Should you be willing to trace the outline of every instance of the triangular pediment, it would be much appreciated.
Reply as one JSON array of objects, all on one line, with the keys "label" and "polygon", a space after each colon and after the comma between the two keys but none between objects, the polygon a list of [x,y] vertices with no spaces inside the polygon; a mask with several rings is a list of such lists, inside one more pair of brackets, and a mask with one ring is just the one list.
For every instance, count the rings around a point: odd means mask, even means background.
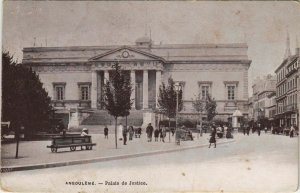
[{"label": "triangular pediment", "polygon": [[102,61],[121,60],[156,60],[163,61],[164,63],[164,59],[160,57],[144,51],[134,48],[126,46],[124,46],[119,48],[111,50],[102,54],[95,56],[89,59],[89,61]]}]

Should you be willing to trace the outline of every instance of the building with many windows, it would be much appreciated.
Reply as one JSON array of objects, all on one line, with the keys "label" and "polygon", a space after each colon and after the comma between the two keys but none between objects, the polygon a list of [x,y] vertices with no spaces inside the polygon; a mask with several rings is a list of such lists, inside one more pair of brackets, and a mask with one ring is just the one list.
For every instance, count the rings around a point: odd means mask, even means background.
[{"label": "building with many windows", "polygon": [[[156,45],[149,37],[144,37],[136,40],[135,45],[95,46],[53,47],[29,47],[23,49],[23,63],[28,66],[32,67],[39,75],[44,87],[51,98],[57,113],[66,113],[74,108],[83,110],[89,110],[92,114],[103,113],[101,102],[103,98],[103,85],[111,76],[112,66],[117,60],[121,66],[121,69],[127,71],[131,79],[134,89],[131,97],[134,101],[131,115],[135,112],[137,116],[141,114],[140,112],[151,112],[158,107],[158,97],[159,87],[163,81],[167,83],[169,77],[172,77],[175,82],[179,82],[183,88],[183,95],[184,107],[180,114],[188,118],[197,117],[192,105],[192,101],[200,92],[204,100],[209,93],[217,102],[217,118],[227,120],[237,108],[245,115],[248,115],[247,103],[248,99],[248,72],[251,62],[248,58],[247,53],[248,46],[244,43],[226,44],[182,44]],[[96,120],[96,117],[93,124],[106,124]]]},{"label": "building with many windows", "polygon": [[299,90],[299,76],[298,72],[300,67],[299,65],[300,49],[297,47],[294,55],[291,54],[289,46],[289,36],[287,42],[287,47],[284,59],[280,65],[275,71],[277,76],[276,93],[276,117],[279,121],[280,126],[288,127],[292,125],[299,125],[299,112],[297,106],[299,102],[297,97]]}]

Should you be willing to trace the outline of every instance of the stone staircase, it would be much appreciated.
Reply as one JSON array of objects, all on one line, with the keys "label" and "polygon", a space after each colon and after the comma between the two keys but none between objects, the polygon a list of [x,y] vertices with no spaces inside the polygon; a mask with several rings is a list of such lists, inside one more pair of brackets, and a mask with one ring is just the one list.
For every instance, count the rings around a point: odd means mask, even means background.
[{"label": "stone staircase", "polygon": [[[113,117],[106,112],[108,111],[100,110],[92,113],[86,118],[82,121],[81,125],[114,125],[115,123],[114,117]],[[143,111],[135,110],[136,111],[131,111],[130,115],[127,118],[127,125],[140,126],[143,124]],[[118,119],[118,123],[120,123],[125,124],[126,120],[126,118],[124,117],[119,117]]]}]

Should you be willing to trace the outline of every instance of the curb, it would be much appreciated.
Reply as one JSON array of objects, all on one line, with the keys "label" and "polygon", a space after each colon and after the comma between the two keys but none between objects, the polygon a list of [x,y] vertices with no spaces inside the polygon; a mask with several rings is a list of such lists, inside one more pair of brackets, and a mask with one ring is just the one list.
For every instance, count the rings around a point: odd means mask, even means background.
[{"label": "curb", "polygon": [[[116,156],[104,157],[99,157],[90,159],[78,160],[74,160],[63,162],[56,162],[44,164],[26,165],[21,166],[1,167],[1,173],[4,173],[18,171],[30,170],[39,169],[43,169],[57,167],[68,166],[82,164],[92,163],[108,161],[124,159],[128,158],[132,158],[146,156],[174,152],[181,151],[203,147],[205,147],[209,145],[207,144],[200,144],[202,145],[198,145],[181,148],[176,148],[172,149],[155,151],[145,152],[133,154],[128,154]],[[218,143],[219,144],[225,144],[235,142],[235,140],[230,140]]]}]

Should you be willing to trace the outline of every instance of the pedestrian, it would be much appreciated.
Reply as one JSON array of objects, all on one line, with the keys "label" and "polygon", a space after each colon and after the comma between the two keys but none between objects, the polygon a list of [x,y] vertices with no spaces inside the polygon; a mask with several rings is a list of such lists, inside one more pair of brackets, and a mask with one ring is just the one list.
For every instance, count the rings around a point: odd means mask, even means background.
[{"label": "pedestrian", "polygon": [[126,144],[127,140],[127,132],[128,132],[126,127],[123,127],[122,133],[123,137],[123,145],[128,145]]},{"label": "pedestrian", "polygon": [[136,139],[138,135],[138,128],[134,128],[134,133]]},{"label": "pedestrian", "polygon": [[139,139],[141,136],[142,130],[140,126],[137,130],[138,135],[137,135]]},{"label": "pedestrian", "polygon": [[176,129],[172,128],[171,129],[172,136],[174,136],[175,130]]},{"label": "pedestrian", "polygon": [[160,126],[159,125],[159,130],[158,128],[159,132],[159,136],[161,142],[162,140],[161,136],[162,130]]},{"label": "pedestrian", "polygon": [[246,127],[244,125],[243,129],[243,133],[245,136],[246,132]]},{"label": "pedestrian", "polygon": [[154,133],[155,141],[158,142],[159,133],[159,129],[156,128],[154,131]]},{"label": "pedestrian", "polygon": [[84,127],[81,133],[81,136],[87,136],[88,134],[88,130],[85,128]]},{"label": "pedestrian", "polygon": [[164,140],[166,136],[166,129],[164,126],[161,130],[160,137],[163,142],[166,142]]},{"label": "pedestrian", "polygon": [[212,128],[211,136],[209,140],[209,144],[210,142],[209,147],[210,148],[212,143],[214,143],[215,144],[214,148],[216,148],[216,127],[213,125]]},{"label": "pedestrian", "polygon": [[267,133],[267,129],[266,125],[264,129],[265,133]]},{"label": "pedestrian", "polygon": [[227,128],[226,137],[227,138],[233,138],[233,135],[231,133],[231,128]]},{"label": "pedestrian", "polygon": [[129,134],[129,140],[132,140],[133,138],[134,133],[134,129],[133,126],[129,126],[129,130],[128,128]]},{"label": "pedestrian", "polygon": [[257,127],[257,131],[259,137],[260,136],[261,130],[261,124],[259,123]]},{"label": "pedestrian", "polygon": [[290,129],[290,138],[293,138],[294,136],[295,129],[293,125],[292,125]]},{"label": "pedestrian", "polygon": [[105,139],[108,139],[108,129],[106,124],[104,128],[104,133]]},{"label": "pedestrian", "polygon": [[228,128],[226,124],[224,126],[224,132],[225,136],[228,130]]},{"label": "pedestrian", "polygon": [[248,124],[247,130],[247,134],[249,137],[250,130],[250,126]]},{"label": "pedestrian", "polygon": [[151,123],[149,123],[146,129],[147,137],[148,138],[148,142],[151,142],[152,141],[153,127],[152,128]]}]

